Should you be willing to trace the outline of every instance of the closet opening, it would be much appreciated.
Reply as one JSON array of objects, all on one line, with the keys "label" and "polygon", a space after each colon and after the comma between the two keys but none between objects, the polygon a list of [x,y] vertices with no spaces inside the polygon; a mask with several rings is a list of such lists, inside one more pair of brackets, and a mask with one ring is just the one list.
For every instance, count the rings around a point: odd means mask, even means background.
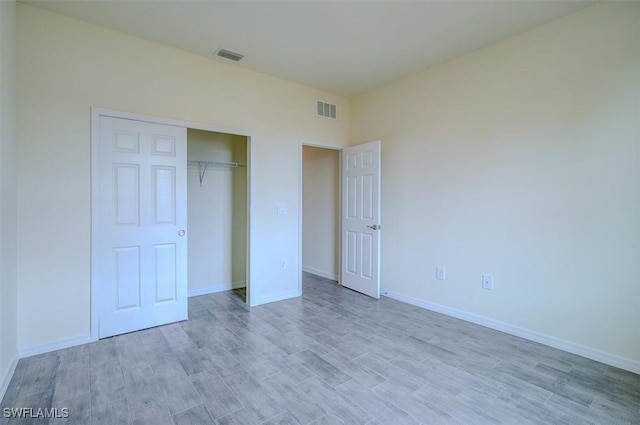
[{"label": "closet opening", "polygon": [[327,148],[302,144],[302,151],[302,246],[302,275],[301,279],[308,283],[312,283],[318,279],[328,279],[335,282],[339,281],[340,260],[340,150],[335,148]]},{"label": "closet opening", "polygon": [[248,303],[248,199],[248,137],[239,135],[192,129],[188,128],[187,133],[187,211],[189,232],[188,241],[188,297],[230,290],[243,302]]}]

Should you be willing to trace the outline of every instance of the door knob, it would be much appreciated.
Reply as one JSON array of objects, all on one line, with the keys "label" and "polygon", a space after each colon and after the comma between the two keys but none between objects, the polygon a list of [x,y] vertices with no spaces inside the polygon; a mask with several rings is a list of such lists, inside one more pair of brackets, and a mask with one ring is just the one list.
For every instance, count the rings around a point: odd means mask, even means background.
[{"label": "door knob", "polygon": [[380,229],[380,226],[373,224],[375,225],[369,226],[365,226],[368,228],[373,229],[371,230],[376,230]]},{"label": "door knob", "polygon": [[186,232],[183,230],[179,230],[178,235],[180,236],[184,236]]}]

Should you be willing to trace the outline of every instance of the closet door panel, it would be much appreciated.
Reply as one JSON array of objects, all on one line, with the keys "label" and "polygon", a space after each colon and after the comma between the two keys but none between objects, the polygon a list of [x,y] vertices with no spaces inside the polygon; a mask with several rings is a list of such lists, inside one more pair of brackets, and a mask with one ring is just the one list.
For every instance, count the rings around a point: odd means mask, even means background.
[{"label": "closet door panel", "polygon": [[186,129],[178,127],[120,118],[101,116],[100,121],[100,138],[98,170],[100,188],[94,208],[96,227],[94,249],[92,253],[95,270],[92,295],[99,319],[98,332],[101,338],[187,319],[187,280]]}]

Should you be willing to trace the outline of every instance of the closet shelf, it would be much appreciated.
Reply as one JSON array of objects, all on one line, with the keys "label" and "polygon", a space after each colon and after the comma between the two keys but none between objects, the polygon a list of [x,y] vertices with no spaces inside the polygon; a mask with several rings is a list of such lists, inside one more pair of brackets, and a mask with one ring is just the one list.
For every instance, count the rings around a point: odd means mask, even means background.
[{"label": "closet shelf", "polygon": [[245,168],[248,166],[245,164],[235,162],[213,161],[191,159],[187,161],[189,166],[197,166],[199,170],[199,176],[200,186],[202,186],[203,181],[206,171],[209,166],[221,167],[240,168]]}]

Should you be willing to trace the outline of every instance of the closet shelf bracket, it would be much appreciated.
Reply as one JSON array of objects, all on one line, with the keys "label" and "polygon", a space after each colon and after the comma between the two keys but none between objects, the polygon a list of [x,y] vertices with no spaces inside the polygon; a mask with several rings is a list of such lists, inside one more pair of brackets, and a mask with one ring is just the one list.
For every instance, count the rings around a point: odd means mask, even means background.
[{"label": "closet shelf bracket", "polygon": [[[200,187],[202,187],[203,181],[208,165],[207,163],[204,163],[204,167],[202,167],[199,171],[199,179]],[[200,169],[200,166],[199,167]]]}]

